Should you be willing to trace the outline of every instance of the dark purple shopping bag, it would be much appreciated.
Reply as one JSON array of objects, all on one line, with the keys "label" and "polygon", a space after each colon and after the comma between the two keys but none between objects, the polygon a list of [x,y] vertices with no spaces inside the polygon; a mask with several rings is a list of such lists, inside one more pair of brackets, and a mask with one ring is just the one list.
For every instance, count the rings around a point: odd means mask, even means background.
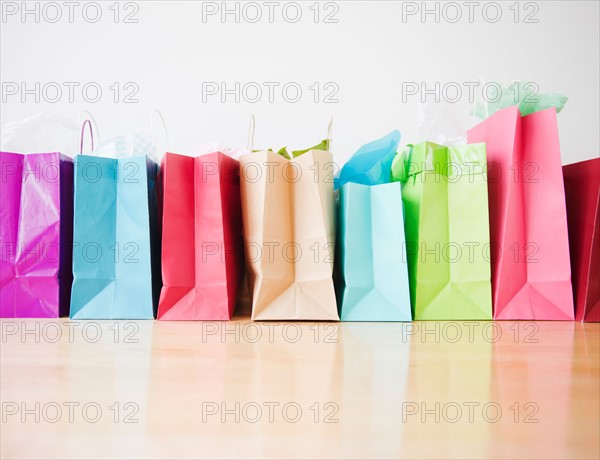
[{"label": "dark purple shopping bag", "polygon": [[68,315],[72,274],[73,193],[73,160],[59,153],[24,154],[0,152],[0,303],[0,317],[56,317]]}]

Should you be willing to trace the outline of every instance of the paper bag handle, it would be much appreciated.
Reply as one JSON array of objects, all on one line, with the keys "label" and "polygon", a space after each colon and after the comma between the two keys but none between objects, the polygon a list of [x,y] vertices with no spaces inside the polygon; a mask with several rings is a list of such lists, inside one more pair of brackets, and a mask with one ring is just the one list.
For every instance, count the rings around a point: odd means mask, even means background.
[{"label": "paper bag handle", "polygon": [[[248,134],[247,149],[252,153],[254,145],[255,121],[255,117],[253,114],[250,119]],[[334,117],[332,116],[329,122],[327,132],[327,136],[326,140],[327,144],[327,151],[331,151],[332,138],[333,126]]]},{"label": "paper bag handle", "polygon": [[[481,103],[483,107],[485,112],[485,116],[484,120],[489,117],[489,107],[486,101],[484,96],[474,98],[472,106],[472,115],[471,128],[477,125],[482,120],[478,120],[476,115],[478,103]],[[479,77],[478,80],[482,89],[485,85],[485,81],[483,77]]]},{"label": "paper bag handle", "polygon": [[251,116],[248,133],[247,148],[251,153],[253,151],[254,143],[255,123],[255,117],[256,116],[252,115]]},{"label": "paper bag handle", "polygon": [[327,139],[326,137],[327,143],[327,151],[331,152],[332,134],[334,117],[332,116],[330,119],[328,126],[327,135]]},{"label": "paper bag handle", "polygon": [[166,151],[170,150],[169,149],[169,140],[168,131],[165,120],[160,110],[156,108],[154,108],[151,114],[150,125],[151,125],[152,141],[153,144],[156,148],[156,139],[155,126],[154,122],[155,120],[155,116],[158,115],[162,125],[164,133],[166,146]]},{"label": "paper bag handle", "polygon": [[85,110],[81,110],[77,118],[77,125],[83,123],[82,128],[80,139],[80,149],[79,154],[82,154],[83,148],[83,138],[85,127],[86,121],[89,126],[91,139],[92,152],[94,148],[94,137],[93,133],[96,132],[96,139],[99,144],[101,138],[100,133],[97,122],[93,116],[89,111]]},{"label": "paper bag handle", "polygon": [[80,138],[80,147],[79,154],[83,154],[83,148],[85,129],[86,125],[89,126],[90,137],[91,141],[91,149],[93,152],[94,148],[94,139],[92,125],[90,120],[86,119],[83,123]]}]

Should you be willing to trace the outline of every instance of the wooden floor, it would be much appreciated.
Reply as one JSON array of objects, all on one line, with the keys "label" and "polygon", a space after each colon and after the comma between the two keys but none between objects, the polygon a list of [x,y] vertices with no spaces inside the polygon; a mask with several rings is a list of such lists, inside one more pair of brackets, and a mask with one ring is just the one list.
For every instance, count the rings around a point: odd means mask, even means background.
[{"label": "wooden floor", "polygon": [[1,458],[421,458],[599,458],[600,325],[564,322],[329,323],[252,323],[242,320],[230,323],[188,323],[107,321],[29,320],[1,320],[1,384],[2,418],[0,442]]}]

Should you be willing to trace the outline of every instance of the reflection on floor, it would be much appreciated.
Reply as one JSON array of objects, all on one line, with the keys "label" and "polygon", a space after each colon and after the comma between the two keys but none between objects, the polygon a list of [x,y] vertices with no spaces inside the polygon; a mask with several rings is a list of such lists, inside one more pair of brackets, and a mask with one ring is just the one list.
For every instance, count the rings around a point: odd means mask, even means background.
[{"label": "reflection on floor", "polygon": [[289,323],[253,323],[243,320],[227,323],[36,320],[6,320],[1,320],[0,389],[2,408],[0,450],[1,458],[290,458],[443,458],[599,458],[600,325],[567,322]]}]

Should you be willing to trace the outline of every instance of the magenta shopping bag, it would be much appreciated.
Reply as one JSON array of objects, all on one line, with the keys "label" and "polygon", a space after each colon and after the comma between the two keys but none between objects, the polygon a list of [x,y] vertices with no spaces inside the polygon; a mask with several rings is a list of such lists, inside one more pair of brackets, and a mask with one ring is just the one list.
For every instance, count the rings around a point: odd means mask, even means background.
[{"label": "magenta shopping bag", "polygon": [[0,208],[0,317],[55,317],[68,315],[71,284],[73,205],[73,160],[59,153],[46,153],[26,154],[0,152],[0,200],[2,204]]}]

